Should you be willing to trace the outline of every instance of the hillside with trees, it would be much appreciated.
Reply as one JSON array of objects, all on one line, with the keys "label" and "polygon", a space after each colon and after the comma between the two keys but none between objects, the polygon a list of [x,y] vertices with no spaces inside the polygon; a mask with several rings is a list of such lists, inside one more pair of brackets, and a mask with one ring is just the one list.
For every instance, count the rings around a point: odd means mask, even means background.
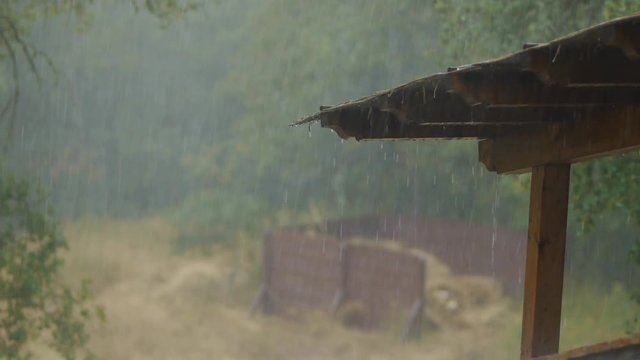
[{"label": "hillside with trees", "polygon": [[[62,270],[66,244],[58,225],[90,220],[130,221],[161,217],[175,229],[171,249],[179,256],[196,252],[236,251],[240,245],[257,247],[264,231],[276,227],[368,214],[394,214],[451,219],[513,229],[527,228],[529,176],[497,177],[478,164],[475,142],[342,142],[335,134],[315,126],[289,127],[301,117],[315,112],[320,105],[334,105],[459,65],[492,58],[520,49],[525,42],[542,42],[603,21],[640,11],[639,0],[551,1],[497,0],[323,1],[271,0],[222,1],[137,0],[125,1],[7,1],[0,6],[0,167],[0,356],[19,358],[16,351],[34,331],[23,331],[20,309],[8,306],[18,299],[45,316],[28,326],[50,328],[53,346],[68,359],[88,341],[83,318],[98,319],[103,311],[94,307],[88,287],[62,285],[54,275]],[[608,293],[620,288],[634,294],[640,269],[640,186],[640,153],[634,152],[573,167],[567,276],[578,288],[586,284]],[[61,313],[44,311],[49,300],[59,301]],[[638,316],[627,318],[630,331],[638,330]],[[30,243],[43,245],[42,253],[28,253]],[[73,304],[73,316],[63,307]]]}]

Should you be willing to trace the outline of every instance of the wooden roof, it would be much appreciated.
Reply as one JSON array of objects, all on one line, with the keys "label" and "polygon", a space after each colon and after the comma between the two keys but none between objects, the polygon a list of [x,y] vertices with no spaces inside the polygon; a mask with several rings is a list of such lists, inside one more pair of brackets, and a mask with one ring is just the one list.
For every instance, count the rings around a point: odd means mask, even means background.
[{"label": "wooden roof", "polygon": [[446,72],[419,79],[386,91],[335,106],[322,107],[318,113],[301,120],[298,124],[319,121],[323,127],[332,128],[341,138],[370,139],[480,139],[480,159],[489,169],[500,173],[528,171],[532,166],[549,163],[568,163],[640,147],[640,14],[600,24],[544,44],[524,44],[523,50],[494,60],[452,68]]}]

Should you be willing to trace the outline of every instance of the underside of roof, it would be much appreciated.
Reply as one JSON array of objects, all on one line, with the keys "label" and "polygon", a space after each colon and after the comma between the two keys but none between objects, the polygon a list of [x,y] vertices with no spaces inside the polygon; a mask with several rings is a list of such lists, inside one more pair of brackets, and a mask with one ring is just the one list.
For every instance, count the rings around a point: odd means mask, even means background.
[{"label": "underside of roof", "polygon": [[452,68],[446,72],[413,81],[395,88],[360,99],[329,107],[322,107],[318,113],[302,120],[296,124],[319,121],[323,127],[332,128],[341,138],[372,139],[412,139],[429,138],[452,139],[466,138],[477,139],[496,139],[514,135],[548,131],[555,123],[574,128],[595,121],[629,121],[632,116],[637,122],[640,106],[640,14],[601,24],[543,44],[524,44],[523,50],[495,60]]}]

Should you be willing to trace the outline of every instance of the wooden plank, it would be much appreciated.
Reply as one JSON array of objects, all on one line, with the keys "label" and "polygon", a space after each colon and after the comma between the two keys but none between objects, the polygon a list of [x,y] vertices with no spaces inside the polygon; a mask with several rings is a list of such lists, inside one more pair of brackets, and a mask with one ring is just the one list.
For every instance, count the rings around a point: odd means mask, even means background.
[{"label": "wooden plank", "polygon": [[257,309],[264,309],[267,299],[267,288],[264,282],[259,288],[259,289],[253,301],[249,312],[251,317],[252,316],[256,314],[255,313],[259,310]]},{"label": "wooden plank", "polygon": [[636,84],[640,83],[640,63],[637,59],[628,57],[625,52],[616,46],[591,45],[577,47],[560,45],[540,48],[532,48],[526,52],[528,58],[521,64],[523,69],[531,70],[538,75],[543,82],[550,84]]},{"label": "wooden plank", "polygon": [[421,322],[423,315],[423,310],[424,304],[423,299],[417,299],[413,304],[411,308],[409,317],[406,323],[401,337],[402,341],[407,341],[412,337],[419,338],[421,331]]},{"label": "wooden plank", "polygon": [[526,262],[522,335],[521,358],[525,359],[557,353],[559,347],[560,321],[562,298],[568,199],[570,176],[570,165],[566,164],[535,166],[532,172],[528,238]]},{"label": "wooden plank", "polygon": [[[479,139],[494,138],[501,135],[523,132],[552,123],[562,122],[568,119],[577,119],[585,121],[594,117],[599,118],[601,114],[616,111],[620,107],[610,104],[564,104],[560,105],[532,104],[492,106],[481,105],[468,106],[458,97],[459,102],[453,108],[458,110],[448,112],[447,108],[426,106],[411,100],[415,96],[408,94],[403,104],[388,103],[386,108],[364,107],[327,111],[321,114],[321,126],[333,129],[341,138],[372,139],[474,138]],[[451,100],[446,100],[444,104],[451,104]]]},{"label": "wooden plank", "polygon": [[256,301],[259,297],[261,310],[264,314],[269,313],[273,310],[271,305],[270,288],[272,283],[273,255],[273,246],[274,244],[272,232],[267,231],[264,236],[262,253],[263,259],[263,282],[260,291],[257,296]]},{"label": "wooden plank", "polygon": [[607,359],[635,359],[640,358],[640,335],[585,346],[567,351],[560,354],[544,356],[536,358],[534,360],[575,360],[582,359],[586,360]]},{"label": "wooden plank", "polygon": [[376,110],[369,121],[366,117],[359,117],[350,113],[344,114],[337,113],[323,114],[320,126],[332,129],[343,139],[354,138],[361,140],[383,139],[387,140],[412,139],[446,139],[450,138],[463,139],[476,139],[489,138],[505,133],[511,133],[521,129],[526,129],[530,126],[539,126],[528,124],[485,124],[481,123],[469,124],[430,124],[432,125],[404,123],[400,121],[391,113],[382,113]]},{"label": "wooden plank", "polygon": [[589,84],[578,86],[565,86],[543,83],[533,72],[518,69],[509,71],[479,72],[481,71],[452,74],[452,90],[458,93],[470,103],[482,103],[490,105],[515,105],[528,104],[532,105],[571,104],[616,104],[627,105],[640,103],[640,84],[626,85],[604,84]]},{"label": "wooden plank", "polygon": [[529,171],[532,167],[549,163],[572,163],[619,153],[640,148],[640,106],[626,106],[614,110],[592,115],[590,120],[579,120],[550,124],[528,131],[520,131],[516,134],[501,136],[479,142],[479,160],[490,170],[499,173],[516,173]]}]

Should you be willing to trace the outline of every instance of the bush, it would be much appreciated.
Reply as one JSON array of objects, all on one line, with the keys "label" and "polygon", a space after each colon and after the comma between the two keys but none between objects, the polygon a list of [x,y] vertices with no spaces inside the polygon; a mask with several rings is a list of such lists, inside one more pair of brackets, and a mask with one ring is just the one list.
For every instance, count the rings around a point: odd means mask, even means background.
[{"label": "bush", "polygon": [[199,192],[185,201],[179,208],[175,217],[180,233],[176,240],[176,250],[183,251],[195,247],[206,247],[217,244],[228,243],[237,236],[239,232],[252,233],[258,233],[260,228],[259,219],[264,218],[266,213],[265,208],[255,197],[240,192],[208,190]]},{"label": "bush", "polygon": [[75,359],[81,356],[92,359],[93,355],[85,348],[89,338],[85,325],[94,314],[103,315],[100,309],[91,309],[88,304],[91,293],[86,281],[77,291],[60,283],[58,274],[63,262],[60,252],[66,248],[67,244],[50,212],[44,193],[24,180],[17,179],[0,167],[0,358],[17,359],[29,358],[28,344],[35,342],[43,342],[67,359]]},{"label": "bush", "polygon": [[[628,326],[628,333],[632,334],[640,332],[640,309],[630,321],[629,319]],[[635,245],[630,252],[630,257],[632,261],[640,267],[640,240],[637,240]],[[631,297],[640,307],[640,287],[633,290]]]}]

